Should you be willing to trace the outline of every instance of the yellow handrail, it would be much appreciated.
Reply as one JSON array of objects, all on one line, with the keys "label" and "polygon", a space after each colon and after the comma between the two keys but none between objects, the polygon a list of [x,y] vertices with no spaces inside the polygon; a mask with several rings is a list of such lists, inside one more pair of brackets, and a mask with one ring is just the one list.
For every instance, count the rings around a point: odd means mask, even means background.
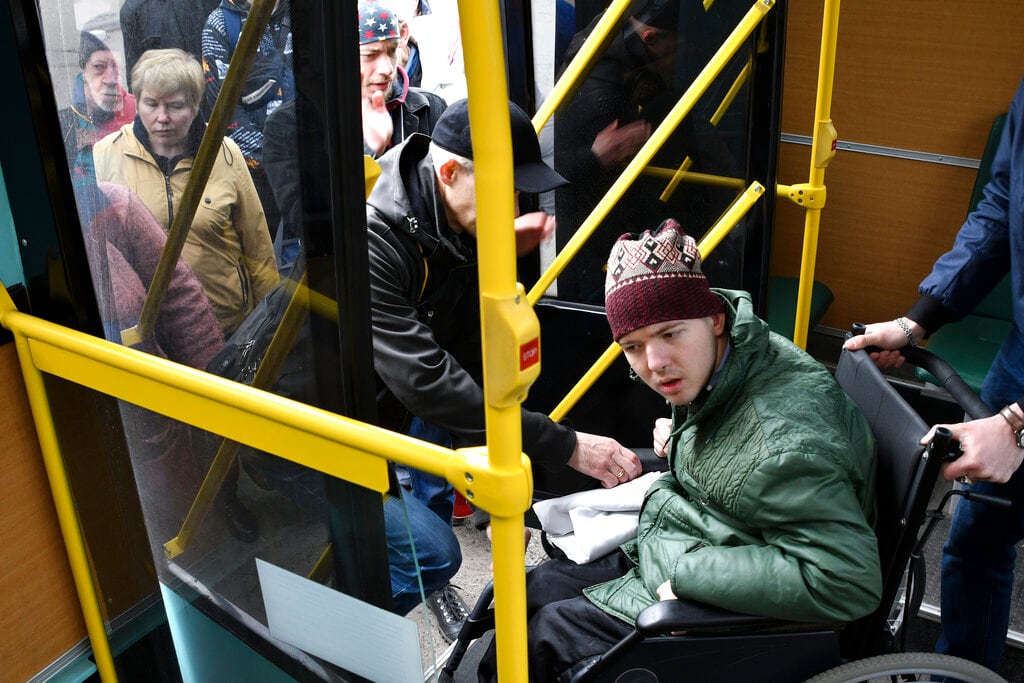
[{"label": "yellow handrail", "polygon": [[539,132],[577,84],[583,80],[595,62],[595,57],[604,50],[607,45],[613,38],[613,32],[623,25],[625,14],[633,0],[613,0],[596,25],[532,119],[535,130]]},{"label": "yellow handrail", "polygon": [[[492,467],[484,448],[451,450],[351,419],[219,377],[18,312],[0,282],[0,324],[14,334],[44,458],[83,613],[102,680],[117,680],[99,601],[41,375],[47,373],[166,416],[224,436],[305,466],[383,493],[388,489],[387,460],[445,477],[462,493],[500,520],[518,518],[518,543],[506,542],[506,548],[518,556],[518,571],[523,572],[522,513],[529,504],[532,487],[528,460],[520,452],[503,468]],[[522,626],[525,646],[524,611],[517,612]],[[517,616],[505,614],[506,623]]]},{"label": "yellow handrail", "polygon": [[[709,124],[716,127],[730,107],[743,86],[749,78],[753,70],[753,58],[748,58],[747,62],[732,84],[720,103],[718,107],[709,120]],[[673,175],[670,181],[658,199],[667,202],[684,178],[693,162],[688,155]],[[735,179],[742,185],[742,181]]]},{"label": "yellow handrail", "polygon": [[[68,476],[61,457],[56,429],[47,399],[42,375],[31,364],[28,338],[16,334],[15,339],[28,397],[64,543],[98,673],[105,683],[117,681],[112,652],[104,624],[102,607],[97,591],[81,525],[75,505]],[[9,328],[5,316],[17,310],[6,288],[0,281],[0,323]]]}]

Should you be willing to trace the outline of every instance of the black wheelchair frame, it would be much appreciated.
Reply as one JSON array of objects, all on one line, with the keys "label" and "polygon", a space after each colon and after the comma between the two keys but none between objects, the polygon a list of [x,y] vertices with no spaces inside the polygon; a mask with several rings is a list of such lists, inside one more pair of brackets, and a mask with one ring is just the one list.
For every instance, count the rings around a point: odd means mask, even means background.
[{"label": "black wheelchair frame", "polygon": [[[949,491],[935,510],[928,510],[930,497],[943,464],[959,456],[959,446],[946,429],[939,428],[927,447],[919,444],[929,427],[887,380],[864,351],[843,351],[836,369],[836,380],[864,413],[878,442],[877,494],[879,515],[876,525],[883,576],[883,597],[876,612],[848,624],[807,624],[736,613],[689,601],[661,601],[640,613],[633,632],[588,666],[573,672],[571,680],[628,683],[687,680],[707,682],[757,681],[834,683],[877,680],[944,680],[944,676],[977,683],[1004,681],[997,674],[973,662],[934,653],[903,653],[907,621],[919,608],[926,581],[922,550],[952,494],[996,505],[1009,505],[1008,501],[959,490]],[[971,418],[987,416],[991,412],[946,362],[922,349],[903,349],[908,363],[927,370],[938,379]],[[493,628],[492,586],[487,586],[453,646],[440,677],[442,681],[468,680],[458,668],[472,643]],[[854,326],[854,335],[862,332],[862,326]]]}]

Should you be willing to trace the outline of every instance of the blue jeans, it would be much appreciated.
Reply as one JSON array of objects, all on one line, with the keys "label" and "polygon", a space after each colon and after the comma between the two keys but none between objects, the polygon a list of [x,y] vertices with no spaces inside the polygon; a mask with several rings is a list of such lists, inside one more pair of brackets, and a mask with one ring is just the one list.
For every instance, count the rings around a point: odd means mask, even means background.
[{"label": "blue jeans", "polygon": [[[1024,468],[1020,468],[1006,484],[979,482],[968,486],[970,490],[1011,499],[1013,506],[1007,510],[961,498],[952,521],[949,536],[943,548],[941,586],[942,632],[936,646],[936,651],[973,660],[993,670],[998,668],[1009,624],[1010,602],[1016,559],[1016,545],[1024,536]],[[982,389],[982,398],[989,407],[996,410],[1024,396],[1024,339],[1015,326],[993,362]]]},{"label": "blue jeans", "polygon": [[[446,479],[423,471],[407,468],[411,493],[420,501],[447,523],[451,523],[454,506],[454,489]],[[408,435],[421,440],[451,448],[451,435],[445,430],[425,422],[418,417],[414,417],[408,431]]]},{"label": "blue jeans", "polygon": [[419,576],[422,576],[423,594],[427,596],[446,585],[458,570],[461,564],[461,549],[449,522],[443,521],[416,498],[403,492],[402,499],[388,495],[384,504],[384,515],[393,599],[393,612],[404,615],[420,602]]}]

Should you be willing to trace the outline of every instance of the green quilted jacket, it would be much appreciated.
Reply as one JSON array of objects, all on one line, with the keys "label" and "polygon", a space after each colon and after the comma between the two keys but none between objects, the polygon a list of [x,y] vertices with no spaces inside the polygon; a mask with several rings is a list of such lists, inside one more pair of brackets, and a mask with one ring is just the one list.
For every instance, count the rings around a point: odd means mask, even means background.
[{"label": "green quilted jacket", "polygon": [[748,293],[716,290],[726,300],[731,350],[713,388],[690,405],[674,407],[669,471],[648,490],[642,507],[637,538],[621,547],[636,565],[623,577],[586,589],[587,598],[607,612],[632,624],[642,609],[658,601],[656,589],[668,579],[676,595],[739,612],[802,621],[848,621],[870,613],[878,606],[882,589],[877,544],[872,528],[874,513],[875,443],[863,416],[821,365],[781,336],[769,332],[766,324],[754,315]]}]

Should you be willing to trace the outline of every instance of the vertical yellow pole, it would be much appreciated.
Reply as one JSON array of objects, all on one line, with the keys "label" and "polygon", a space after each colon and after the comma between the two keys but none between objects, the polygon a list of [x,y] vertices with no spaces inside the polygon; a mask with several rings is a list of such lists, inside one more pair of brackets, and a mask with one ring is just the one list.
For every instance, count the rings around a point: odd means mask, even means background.
[{"label": "vertical yellow pole", "polygon": [[98,672],[104,683],[117,681],[116,671],[88,556],[61,453],[41,374],[32,363],[28,340],[24,336],[16,335],[16,344],[44,462],[71,568]]},{"label": "vertical yellow pole", "polygon": [[[477,221],[481,318],[486,324],[503,304],[520,315],[533,313],[516,283],[512,161],[508,101],[503,44],[498,3],[493,1],[459,0],[459,12],[463,38],[476,183]],[[491,515],[495,597],[495,626],[499,681],[527,681],[525,603],[525,566],[522,511],[509,517]],[[522,470],[521,416],[519,401],[503,399],[502,388],[493,388],[505,379],[496,369],[503,364],[494,355],[503,352],[501,331],[483,325],[484,382],[487,447],[491,469],[502,471]]]},{"label": "vertical yellow pole", "polygon": [[[808,188],[811,192],[820,191],[820,197],[824,197],[824,170],[835,153],[836,137],[830,117],[837,41],[840,0],[825,0],[815,110],[815,120]],[[825,201],[820,201],[806,207],[804,236],[793,338],[795,345],[806,349],[811,298],[814,276],[821,210]]]}]

